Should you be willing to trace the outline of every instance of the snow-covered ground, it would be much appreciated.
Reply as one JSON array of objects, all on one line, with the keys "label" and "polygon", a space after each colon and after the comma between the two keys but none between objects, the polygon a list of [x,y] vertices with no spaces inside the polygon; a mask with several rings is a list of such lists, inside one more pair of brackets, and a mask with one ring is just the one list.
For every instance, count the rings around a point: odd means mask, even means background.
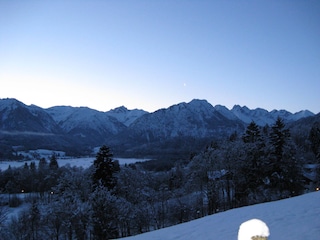
[{"label": "snow-covered ground", "polygon": [[[82,158],[58,158],[57,160],[60,167],[69,164],[72,168],[73,166],[86,168],[90,167],[95,159],[94,157],[86,157]],[[29,166],[32,161],[33,161],[38,165],[39,160],[30,160],[26,161],[1,161],[0,164],[0,170],[3,171],[8,169],[9,165],[12,167],[16,167],[16,168],[24,166],[25,163],[28,163]],[[128,164],[150,160],[151,159],[147,159],[127,158],[116,158],[115,156],[114,160],[119,160],[120,165]],[[46,160],[49,162],[48,157]]]},{"label": "snow-covered ground", "polygon": [[257,218],[263,220],[268,226],[270,230],[270,240],[312,240],[319,239],[320,233],[320,191],[318,191],[293,198],[235,209],[216,214],[189,222],[147,233],[127,238],[125,240],[178,240],[198,239],[205,240],[236,240],[240,224],[250,219]]}]

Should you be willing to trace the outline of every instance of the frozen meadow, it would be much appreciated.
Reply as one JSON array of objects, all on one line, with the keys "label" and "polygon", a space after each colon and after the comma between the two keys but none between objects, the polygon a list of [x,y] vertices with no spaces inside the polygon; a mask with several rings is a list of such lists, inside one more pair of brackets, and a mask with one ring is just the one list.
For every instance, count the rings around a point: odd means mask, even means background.
[{"label": "frozen meadow", "polygon": [[[35,149],[37,150],[21,151],[17,152],[18,155],[21,155],[30,160],[12,161],[0,161],[0,170],[2,171],[7,170],[9,166],[16,168],[23,167],[26,162],[29,166],[31,162],[35,162],[37,166],[40,158],[45,158],[49,162],[52,155],[56,155],[59,167],[68,165],[71,167],[81,167],[85,169],[89,167],[94,163],[95,157],[82,157],[78,158],[66,156],[65,152],[61,151],[57,151],[45,149]],[[134,158],[123,158],[113,157],[114,160],[118,160],[120,165],[122,165],[139,162],[147,161],[152,159]],[[99,151],[98,147],[94,149],[95,154]]]},{"label": "frozen meadow", "polygon": [[[57,159],[59,166],[60,167],[68,165],[71,167],[79,167],[86,168],[90,167],[95,159],[95,157],[84,157],[80,158],[59,158]],[[27,161],[0,161],[0,170],[3,171],[8,169],[9,165],[16,168],[23,167],[26,162],[29,166],[31,162],[35,162],[37,166],[39,162],[39,160],[29,160]],[[115,156],[114,160],[118,160],[120,165],[122,165],[139,162],[150,160],[151,159],[147,159],[127,158],[116,158]],[[49,162],[49,158],[45,159]]]},{"label": "frozen meadow", "polygon": [[193,221],[131,237],[125,238],[125,240],[181,240],[191,240],[195,239],[208,240],[236,240],[240,224],[248,220],[255,218],[263,220],[268,226],[270,230],[270,240],[283,240],[287,239],[294,240],[312,240],[319,239],[320,233],[320,191],[300,196],[278,201],[260,204],[234,209],[198,219]]}]

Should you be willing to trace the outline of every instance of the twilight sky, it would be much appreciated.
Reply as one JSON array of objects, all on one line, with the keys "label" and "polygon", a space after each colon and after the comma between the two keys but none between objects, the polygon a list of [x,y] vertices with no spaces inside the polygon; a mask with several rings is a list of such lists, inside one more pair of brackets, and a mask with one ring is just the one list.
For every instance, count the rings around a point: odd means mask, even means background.
[{"label": "twilight sky", "polygon": [[37,0],[23,1],[0,1],[0,98],[15,98],[27,104],[34,104],[45,108],[58,105],[85,106],[104,111],[123,105],[130,109],[137,108],[152,112],[182,102],[188,102],[195,98],[208,100],[212,105],[220,104],[232,109],[234,104],[245,105],[252,109],[259,107],[269,110],[278,109],[285,109],[292,112],[308,109],[315,113],[320,112],[320,1],[314,0],[227,1],[217,0],[164,0],[160,1],[142,0],[43,1]]}]

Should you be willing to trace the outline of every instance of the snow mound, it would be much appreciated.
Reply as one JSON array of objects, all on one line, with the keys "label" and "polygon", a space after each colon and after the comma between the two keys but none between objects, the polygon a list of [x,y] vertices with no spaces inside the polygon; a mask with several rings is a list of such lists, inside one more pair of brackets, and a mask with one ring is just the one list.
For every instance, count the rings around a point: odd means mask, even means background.
[{"label": "snow mound", "polygon": [[239,228],[238,236],[238,240],[252,240],[252,237],[257,236],[264,237],[268,237],[270,234],[268,226],[262,221],[258,219],[251,219],[241,224]]}]

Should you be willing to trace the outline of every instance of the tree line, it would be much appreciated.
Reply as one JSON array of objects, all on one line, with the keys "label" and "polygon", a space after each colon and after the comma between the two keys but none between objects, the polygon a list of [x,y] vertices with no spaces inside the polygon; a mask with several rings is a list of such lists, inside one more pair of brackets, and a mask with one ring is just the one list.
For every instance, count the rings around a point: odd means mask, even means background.
[{"label": "tree line", "polygon": [[[2,195],[1,205],[18,206],[23,200],[28,205],[16,216],[6,217],[5,206],[1,206],[0,215],[0,233],[3,239],[110,239],[133,235],[185,222],[232,208],[290,197],[304,193],[308,184],[304,169],[306,163],[320,164],[320,129],[317,123],[311,129],[308,137],[302,145],[295,142],[282,119],[278,118],[272,126],[259,127],[255,122],[251,122],[242,134],[234,133],[223,141],[213,141],[201,152],[181,161],[176,161],[172,167],[163,171],[151,170],[149,162],[121,166],[113,157],[110,148],[106,146],[101,147],[92,166],[87,169],[67,166],[59,167],[54,155],[48,161],[41,159],[37,167],[34,162],[21,168],[10,168],[0,173],[0,183]],[[314,185],[319,184],[319,173],[317,178],[313,180]],[[154,165],[157,160],[152,160]]]}]

